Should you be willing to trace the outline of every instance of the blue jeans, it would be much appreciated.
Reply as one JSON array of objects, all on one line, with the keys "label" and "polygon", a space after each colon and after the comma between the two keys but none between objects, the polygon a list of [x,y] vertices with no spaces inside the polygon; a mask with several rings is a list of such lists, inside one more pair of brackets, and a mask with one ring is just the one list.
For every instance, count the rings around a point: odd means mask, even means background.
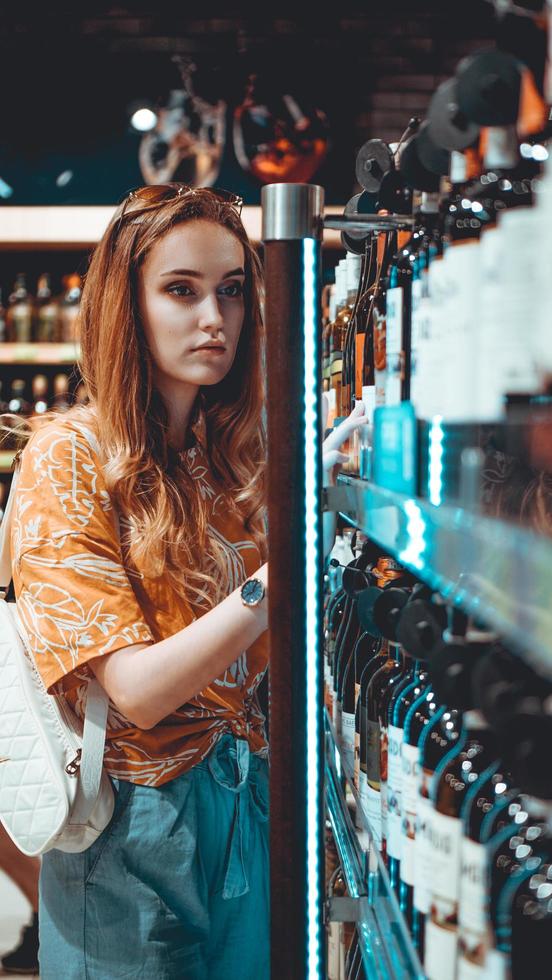
[{"label": "blue jeans", "polygon": [[127,980],[269,980],[268,768],[266,760],[249,754],[248,743],[224,734],[208,757],[188,772],[157,788],[115,780],[116,802],[113,818],[94,845],[79,855],[53,850],[44,855],[40,881],[40,980]]}]

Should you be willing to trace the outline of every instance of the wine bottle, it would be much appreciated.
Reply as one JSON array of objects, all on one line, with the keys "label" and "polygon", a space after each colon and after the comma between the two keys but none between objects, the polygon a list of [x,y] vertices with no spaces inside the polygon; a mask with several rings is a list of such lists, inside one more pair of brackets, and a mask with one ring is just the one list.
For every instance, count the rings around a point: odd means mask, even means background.
[{"label": "wine bottle", "polygon": [[13,291],[9,298],[7,317],[7,334],[9,342],[26,343],[32,341],[32,303],[26,285],[26,277],[24,273],[19,273],[16,277]]},{"label": "wine bottle", "polygon": [[347,279],[347,306],[349,313],[349,318],[346,329],[343,352],[342,401],[342,416],[347,416],[352,410],[355,391],[354,380],[354,354],[357,319],[361,294],[360,287],[363,269],[363,256],[347,251],[346,261]]},{"label": "wine bottle", "polygon": [[385,692],[390,681],[404,672],[404,661],[401,648],[398,644],[387,641],[387,656],[381,667],[374,673],[367,687],[366,708],[366,770],[367,780],[364,804],[367,819],[372,830],[373,838],[380,850],[382,845],[381,767],[381,708]]},{"label": "wine bottle", "polygon": [[59,312],[59,338],[62,343],[75,343],[79,340],[78,321],[82,291],[81,275],[73,272],[64,278],[64,284],[65,290],[61,302]]},{"label": "wine bottle", "polygon": [[496,740],[480,712],[470,710],[464,714],[464,742],[452,756],[446,757],[436,770],[432,796],[435,807],[432,824],[435,835],[431,911],[426,927],[425,967],[429,980],[455,980],[457,955],[459,890],[462,829],[460,810],[468,787],[498,756]]},{"label": "wine bottle", "polygon": [[420,698],[427,684],[427,673],[420,662],[414,662],[408,670],[403,682],[399,684],[397,690],[390,700],[388,710],[388,775],[387,798],[388,814],[387,859],[391,883],[397,891],[399,884],[399,870],[402,847],[402,747],[404,731],[404,720],[411,705]]},{"label": "wine bottle", "polygon": [[48,380],[46,376],[40,374],[33,377],[32,385],[33,405],[33,414],[38,415],[43,414],[48,411]]},{"label": "wine bottle", "polygon": [[487,915],[487,899],[489,880],[488,854],[481,838],[482,825],[485,814],[492,810],[500,799],[512,786],[512,779],[497,760],[468,788],[460,814],[464,830],[461,847],[461,864],[458,923],[458,963],[457,980],[484,980],[487,973],[487,955],[489,944],[489,925]]},{"label": "wine bottle", "polygon": [[59,318],[59,305],[52,295],[50,284],[50,277],[48,273],[42,273],[38,279],[34,313],[34,341],[41,343],[58,342],[61,338]]},{"label": "wine bottle", "polygon": [[425,950],[425,924],[431,905],[431,889],[434,835],[432,818],[435,811],[429,794],[435,769],[445,754],[449,752],[461,735],[461,714],[456,710],[448,710],[437,701],[433,692],[430,688],[419,706],[411,723],[411,728],[422,726],[418,741],[419,753],[419,776],[414,849],[413,933],[413,938],[423,963]]}]

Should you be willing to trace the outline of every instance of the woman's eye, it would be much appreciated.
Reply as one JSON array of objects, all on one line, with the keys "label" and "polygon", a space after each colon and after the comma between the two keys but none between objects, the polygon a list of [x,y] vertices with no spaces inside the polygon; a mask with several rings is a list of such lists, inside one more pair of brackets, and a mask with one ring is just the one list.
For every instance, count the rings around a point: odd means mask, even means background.
[{"label": "woman's eye", "polygon": [[176,284],[169,287],[168,292],[173,295],[180,297],[188,297],[192,295],[192,290],[187,286],[183,284]]},{"label": "woman's eye", "polygon": [[232,298],[241,296],[243,293],[243,285],[240,283],[234,283],[222,288],[221,292],[223,295]]}]

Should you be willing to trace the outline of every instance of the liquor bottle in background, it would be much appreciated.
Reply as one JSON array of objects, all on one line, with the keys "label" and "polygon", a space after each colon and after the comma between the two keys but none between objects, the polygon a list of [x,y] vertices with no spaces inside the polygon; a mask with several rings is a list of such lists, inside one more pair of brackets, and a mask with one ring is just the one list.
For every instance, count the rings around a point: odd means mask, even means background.
[{"label": "liquor bottle in background", "polygon": [[389,701],[388,714],[388,772],[387,803],[388,809],[387,860],[391,882],[394,888],[398,890],[400,862],[402,854],[402,745],[404,733],[404,720],[412,704],[420,698],[427,685],[427,673],[420,662],[416,661],[410,667],[403,681]]},{"label": "liquor bottle in background", "polygon": [[329,349],[330,377],[328,427],[331,428],[335,419],[342,416],[342,388],[343,354],[347,329],[351,312],[347,304],[347,281],[346,260],[342,259],[336,268],[336,316],[330,327],[329,336]]},{"label": "liquor bottle in background", "polygon": [[417,216],[418,224],[410,243],[405,247],[410,248],[412,268],[411,295],[410,363],[410,382],[409,397],[415,406],[418,398],[418,356],[421,345],[426,341],[428,332],[427,317],[427,280],[428,250],[438,233],[441,219],[439,212],[439,195],[423,192],[421,198],[420,209]]},{"label": "liquor bottle in background", "polygon": [[[354,372],[355,368],[355,339],[361,294],[360,289],[363,265],[363,256],[347,251],[346,261],[347,279],[347,307],[349,311],[349,319],[346,331],[343,352],[342,397],[342,413],[345,417],[350,414],[354,404],[355,388]],[[346,447],[343,452],[348,452]]]},{"label": "liquor bottle in background", "polygon": [[32,340],[32,301],[29,295],[26,284],[26,277],[24,273],[19,273],[16,277],[13,291],[9,298],[7,317],[7,337],[10,342],[27,343]]},{"label": "liquor bottle in background", "polygon": [[46,376],[40,374],[34,376],[32,382],[33,414],[38,415],[43,414],[48,411],[48,380]]},{"label": "liquor bottle in background", "polygon": [[54,377],[53,384],[54,395],[52,408],[59,412],[65,412],[69,410],[71,406],[69,399],[69,379],[66,374],[61,373]]},{"label": "liquor bottle in background", "polygon": [[36,342],[43,343],[57,342],[60,338],[59,321],[59,305],[57,300],[53,298],[50,283],[50,277],[48,273],[44,273],[39,276],[37,287],[37,292],[34,307],[34,323],[33,338]]},{"label": "liquor bottle in background", "polygon": [[2,289],[0,287],[0,343],[6,342],[7,338],[7,313],[5,308],[3,304]]},{"label": "liquor bottle in background", "polygon": [[60,340],[65,343],[77,342],[79,340],[78,331],[78,319],[82,290],[81,278],[76,272],[64,277],[63,283],[64,285],[64,293],[59,307]]},{"label": "liquor bottle in background", "polygon": [[429,980],[456,980],[458,928],[458,909],[460,890],[462,826],[460,812],[468,788],[498,757],[497,740],[480,712],[471,710],[464,714],[464,740],[452,757],[448,755],[436,770],[432,796],[435,807],[433,818],[433,829],[436,833],[433,861],[431,915],[426,927],[425,967]]},{"label": "liquor bottle in background", "polygon": [[[522,808],[516,812],[510,825],[490,839],[487,844],[490,872],[490,888],[488,896],[488,905],[492,929],[492,947],[487,953],[486,964],[492,976],[504,980],[512,975],[511,969],[513,930],[512,920],[517,911],[515,907],[515,897],[518,883],[522,883],[525,876],[532,877],[538,875],[543,862],[549,862],[552,843],[550,832],[551,816],[551,802],[523,796]],[[531,969],[529,973],[517,972],[518,980],[535,974]]]},{"label": "liquor bottle in background", "polygon": [[484,817],[500,803],[502,797],[512,789],[512,779],[497,760],[467,790],[461,812],[464,831],[461,848],[461,867],[458,930],[459,935],[457,980],[485,980],[487,973],[487,955],[489,948],[489,924],[487,910],[487,899],[489,887],[489,871],[487,850],[481,838]]},{"label": "liquor bottle in background", "polygon": [[354,782],[358,785],[358,771],[360,763],[360,731],[356,732],[357,714],[356,710],[360,689],[362,675],[366,666],[379,651],[379,641],[373,637],[366,631],[362,631],[359,635],[352,655],[347,666],[343,682],[342,703],[342,739],[343,747],[349,769],[353,774]]},{"label": "liquor bottle in background", "polygon": [[401,688],[404,682],[408,682],[413,675],[413,665],[398,642],[395,646],[395,658],[401,669],[388,679],[387,687],[383,691],[380,703],[379,713],[380,721],[380,789],[382,832],[382,856],[385,862],[388,863],[389,811],[389,705],[397,689]]},{"label": "liquor bottle in background", "polygon": [[419,773],[414,850],[413,934],[420,958],[423,963],[425,946],[425,923],[431,908],[431,889],[433,852],[435,836],[432,822],[434,806],[430,796],[430,791],[435,769],[446,753],[450,751],[461,735],[462,722],[460,713],[455,709],[449,710],[439,704],[431,688],[426,693],[411,722],[412,738],[419,729],[418,747],[419,751]]},{"label": "liquor bottle in background", "polygon": [[336,297],[335,282],[325,286],[323,292],[323,297],[326,292],[326,300],[323,305],[322,354],[322,369],[323,391],[327,393],[330,388],[330,329],[336,314]]},{"label": "liquor bottle in background", "polygon": [[375,841],[380,851],[382,846],[381,762],[381,722],[384,697],[390,683],[404,672],[404,661],[400,645],[385,640],[387,647],[387,656],[383,664],[372,677],[368,685],[366,703],[366,766],[367,782],[364,803],[366,815]]},{"label": "liquor bottle in background", "polygon": [[538,867],[528,867],[522,872],[518,873],[516,885],[512,880],[511,894],[503,896],[511,905],[511,914],[509,922],[506,914],[506,928],[510,928],[510,975],[513,980],[524,980],[525,977],[538,975],[550,957],[550,939],[552,923],[552,841],[549,837],[548,853],[544,854]]},{"label": "liquor bottle in background", "polygon": [[10,413],[24,417],[29,416],[32,412],[32,407],[26,398],[26,382],[22,379],[13,379],[11,386],[11,391],[8,404],[8,409]]}]

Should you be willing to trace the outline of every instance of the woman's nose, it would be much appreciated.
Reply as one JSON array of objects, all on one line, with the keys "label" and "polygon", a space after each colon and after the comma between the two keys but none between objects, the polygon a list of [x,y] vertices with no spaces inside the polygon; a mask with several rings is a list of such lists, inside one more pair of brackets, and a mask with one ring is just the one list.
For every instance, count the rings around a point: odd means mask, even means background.
[{"label": "woman's nose", "polygon": [[218,298],[216,295],[209,294],[205,296],[200,306],[199,321],[199,325],[201,329],[208,329],[217,326],[222,326],[223,322],[223,317]]}]

